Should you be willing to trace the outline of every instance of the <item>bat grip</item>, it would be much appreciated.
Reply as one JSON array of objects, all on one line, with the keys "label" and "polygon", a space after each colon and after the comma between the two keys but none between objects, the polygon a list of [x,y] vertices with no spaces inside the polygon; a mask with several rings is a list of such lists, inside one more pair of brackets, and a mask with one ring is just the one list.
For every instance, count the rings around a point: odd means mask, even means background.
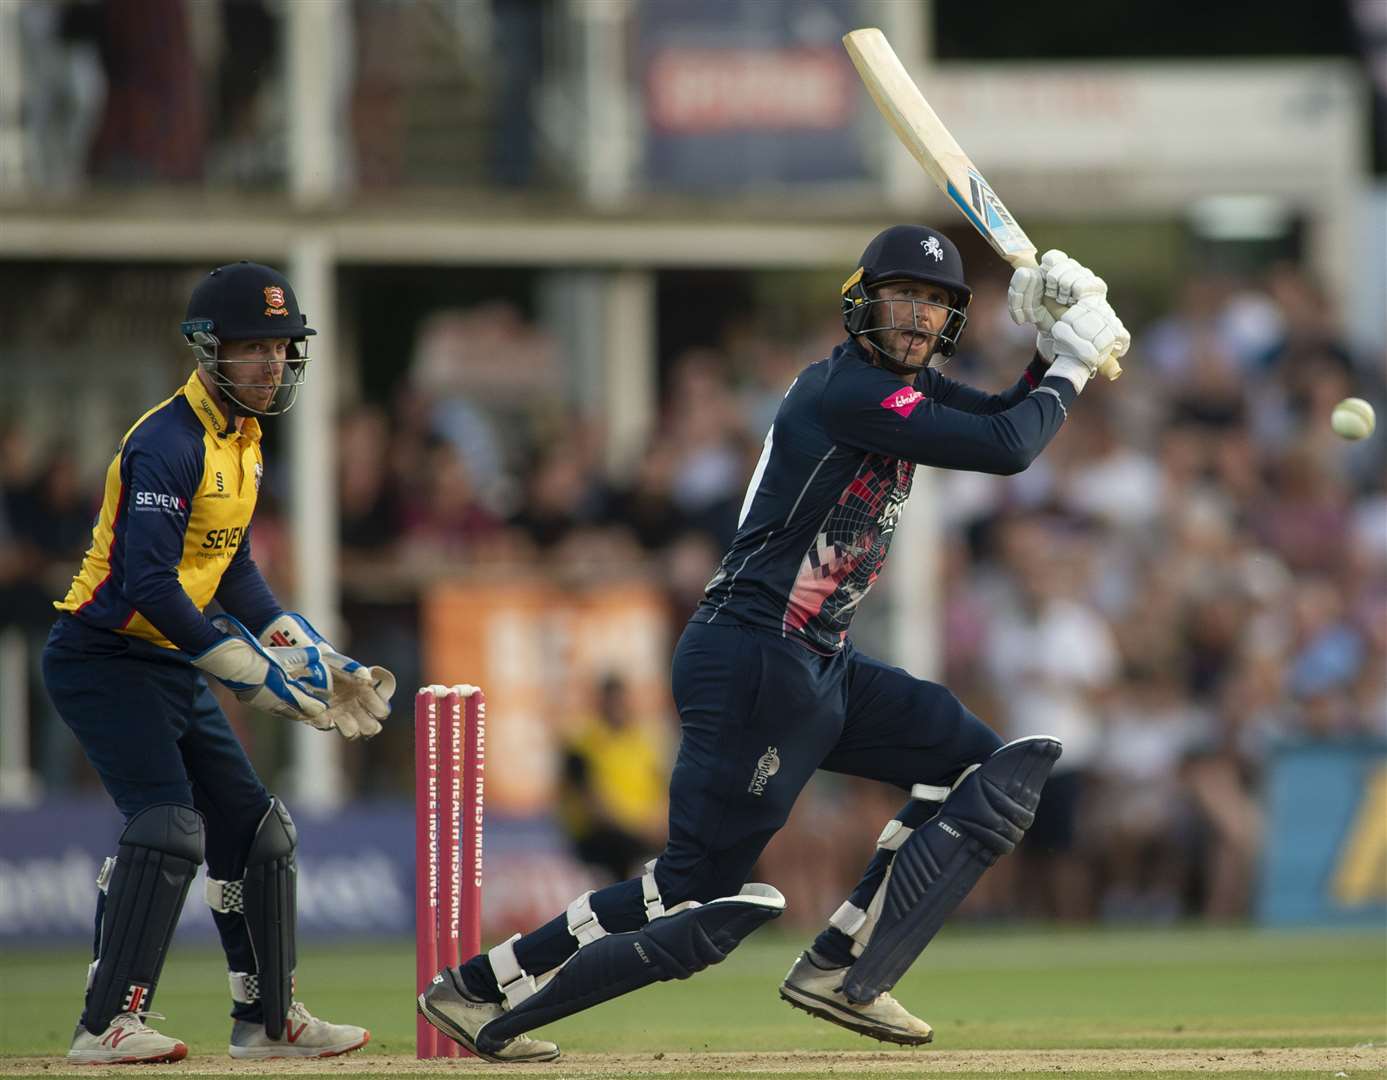
[{"label": "bat grip", "polygon": [[[1122,373],[1122,369],[1116,357],[1109,353],[1100,358],[1098,368],[1099,372],[1110,381],[1116,380]],[[1067,305],[1062,305],[1047,296],[1044,302],[1046,308],[1055,319],[1061,318],[1068,309]]]}]

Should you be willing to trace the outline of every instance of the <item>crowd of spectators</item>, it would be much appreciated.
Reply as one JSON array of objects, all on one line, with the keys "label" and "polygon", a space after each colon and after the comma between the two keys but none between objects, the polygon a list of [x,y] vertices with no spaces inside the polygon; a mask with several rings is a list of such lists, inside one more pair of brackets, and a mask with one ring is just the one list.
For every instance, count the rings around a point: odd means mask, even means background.
[{"label": "crowd of spectators", "polygon": [[[1136,329],[1126,376],[1089,388],[1055,442],[1028,471],[1010,478],[938,472],[934,497],[945,526],[939,552],[895,551],[894,560],[932,557],[942,580],[942,680],[1005,737],[1054,732],[1066,748],[1035,829],[1018,858],[1003,861],[970,902],[976,915],[1125,920],[1246,914],[1262,839],[1261,778],[1279,740],[1344,740],[1387,735],[1387,490],[1382,436],[1352,445],[1331,435],[1327,413],[1349,393],[1383,402],[1381,357],[1354,357],[1336,337],[1327,302],[1294,266],[1276,266],[1261,281],[1200,277],[1168,312]],[[343,613],[354,652],[395,668],[402,686],[418,684],[419,596],[441,575],[529,575],[562,586],[576,578],[644,576],[666,590],[672,642],[734,530],[740,500],[774,406],[800,364],[826,353],[838,334],[828,321],[789,341],[739,322],[717,347],[686,351],[662,372],[662,408],[645,451],[616,470],[604,466],[601,420],[536,391],[529,373],[557,373],[563,362],[553,338],[502,304],[437,316],[419,330],[411,369],[390,400],[361,402],[343,413],[338,431]],[[85,546],[98,489],[80,489],[67,447],[33,448],[18,417],[0,430],[0,610],[38,639]],[[893,813],[900,796],[857,781],[827,776],[814,783],[766,856],[765,877],[835,904],[862,866],[878,825]],[[995,390],[1009,384],[1029,358],[1029,338],[1006,320],[1001,289],[980,286],[962,349],[945,373]],[[273,579],[287,566],[284,519],[272,468],[254,532],[255,553]],[[84,781],[68,742],[36,732],[36,761],[52,785]],[[503,346],[509,373],[467,366],[450,346],[489,333]],[[406,759],[356,774],[362,789],[408,785]],[[55,723],[36,693],[36,729]]]}]

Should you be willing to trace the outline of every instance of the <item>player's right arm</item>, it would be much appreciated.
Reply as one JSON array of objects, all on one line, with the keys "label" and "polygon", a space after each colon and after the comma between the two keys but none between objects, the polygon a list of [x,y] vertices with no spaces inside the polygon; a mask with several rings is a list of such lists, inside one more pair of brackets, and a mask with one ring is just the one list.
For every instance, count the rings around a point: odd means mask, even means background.
[{"label": "player's right arm", "polygon": [[125,571],[123,590],[126,599],[175,646],[193,656],[219,643],[222,637],[184,591],[178,576],[188,522],[201,468],[194,448],[188,445],[168,453],[140,438],[136,430],[121,451],[121,495],[125,504],[118,512],[124,523],[114,536]]}]

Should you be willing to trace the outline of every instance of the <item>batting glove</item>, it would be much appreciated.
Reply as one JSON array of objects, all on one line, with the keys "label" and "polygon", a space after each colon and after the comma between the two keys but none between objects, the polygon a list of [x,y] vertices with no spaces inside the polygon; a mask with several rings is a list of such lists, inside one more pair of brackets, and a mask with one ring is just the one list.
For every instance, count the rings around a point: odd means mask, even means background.
[{"label": "batting glove", "polygon": [[289,612],[277,617],[262,632],[260,641],[268,646],[313,646],[332,673],[331,693],[326,714],[321,719],[323,728],[334,727],[346,739],[370,738],[382,730],[381,722],[390,715],[390,700],[396,688],[395,676],[383,667],[367,667],[339,652],[321,636],[301,614]]},{"label": "batting glove", "polygon": [[1079,298],[1052,327],[1056,357],[1046,374],[1067,377],[1079,391],[1097,370],[1100,363],[1106,356],[1123,357],[1130,346],[1130,335],[1109,303],[1098,295]]},{"label": "batting glove", "polygon": [[227,686],[238,699],[256,708],[284,717],[320,726],[331,692],[332,676],[316,648],[263,648],[241,623],[226,614],[211,619],[213,625],[227,636],[219,643],[191,658],[191,663]]},{"label": "batting glove", "polygon": [[1054,362],[1056,353],[1052,330],[1058,315],[1057,308],[1067,307],[1082,298],[1094,296],[1106,298],[1107,284],[1083,265],[1060,250],[1053,249],[1043,254],[1039,266],[1017,268],[1008,286],[1007,312],[1018,325],[1032,324],[1037,327],[1036,350],[1047,361]]}]

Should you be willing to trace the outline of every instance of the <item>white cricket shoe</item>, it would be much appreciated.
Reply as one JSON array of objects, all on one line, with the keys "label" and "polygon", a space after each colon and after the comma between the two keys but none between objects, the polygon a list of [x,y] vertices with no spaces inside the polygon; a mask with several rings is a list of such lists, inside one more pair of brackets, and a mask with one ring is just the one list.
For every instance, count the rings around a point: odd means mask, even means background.
[{"label": "white cricket shoe", "polygon": [[67,1057],[70,1062],[86,1064],[154,1064],[180,1061],[187,1056],[188,1046],[181,1041],[164,1035],[144,1023],[144,1016],[164,1017],[153,1013],[122,1013],[115,1016],[101,1035],[92,1035],[81,1023],[77,1026]]},{"label": "white cricket shoe", "polygon": [[482,1059],[498,1063],[552,1061],[561,1055],[556,1043],[531,1038],[523,1033],[511,1039],[496,1053],[484,1053],[477,1048],[475,1037],[485,1025],[503,1014],[504,1008],[501,1004],[477,1000],[454,986],[452,977],[445,973],[438,975],[428,989],[417,998],[418,1011],[432,1026]]},{"label": "white cricket shoe", "polygon": [[806,951],[795,961],[779,989],[780,996],[791,1005],[812,1015],[878,1040],[907,1045],[922,1045],[932,1041],[932,1029],[929,1024],[912,1015],[889,993],[883,992],[869,1003],[858,1005],[850,1002],[841,990],[848,967],[825,969],[817,966]]},{"label": "white cricket shoe", "polygon": [[287,1013],[283,1033],[279,1039],[271,1039],[262,1024],[238,1020],[234,1022],[228,1051],[230,1057],[238,1059],[311,1058],[331,1057],[357,1050],[370,1042],[370,1032],[356,1025],[333,1024],[315,1017],[300,1002],[293,1002]]}]

